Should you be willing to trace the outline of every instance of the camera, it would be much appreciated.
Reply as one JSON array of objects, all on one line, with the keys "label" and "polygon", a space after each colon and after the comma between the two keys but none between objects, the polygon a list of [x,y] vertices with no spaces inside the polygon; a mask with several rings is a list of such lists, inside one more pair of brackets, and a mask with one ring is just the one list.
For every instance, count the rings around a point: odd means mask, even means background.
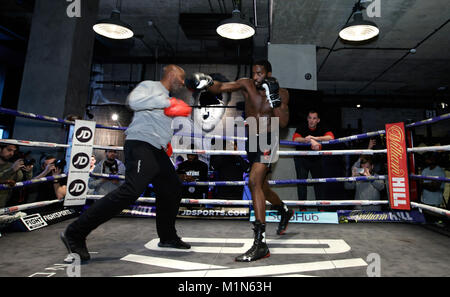
[{"label": "camera", "polygon": [[[105,161],[103,165],[109,169],[109,173],[113,175],[117,174],[119,170],[118,165],[116,160],[115,160],[112,162]],[[106,173],[104,169],[103,172],[104,173]]]},{"label": "camera", "polygon": [[362,174],[364,174],[364,168],[357,168],[357,173]]},{"label": "camera", "polygon": [[34,160],[36,159],[23,159],[24,165],[25,166],[27,166],[34,165],[36,161]]},{"label": "camera", "polygon": [[34,165],[36,161],[34,160],[36,159],[28,159],[29,156],[31,152],[29,151],[25,153],[19,151],[8,161],[14,162],[20,159],[24,160],[23,161],[24,166],[27,166]]},{"label": "camera", "polygon": [[63,159],[60,159],[56,160],[53,164],[54,166],[62,171],[66,165],[66,161]]}]

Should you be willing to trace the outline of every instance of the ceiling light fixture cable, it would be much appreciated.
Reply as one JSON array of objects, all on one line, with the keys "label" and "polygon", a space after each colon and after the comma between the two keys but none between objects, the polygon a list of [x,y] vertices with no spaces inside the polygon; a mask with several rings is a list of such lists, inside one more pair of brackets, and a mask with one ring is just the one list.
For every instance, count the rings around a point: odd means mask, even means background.
[{"label": "ceiling light fixture cable", "polygon": [[417,43],[415,47],[412,47],[410,51],[407,52],[377,76],[366,84],[366,85],[359,89],[355,94],[359,94],[372,84],[372,83],[376,81],[386,73],[410,54],[414,52],[414,53],[416,52],[411,50],[416,49],[427,40],[432,36],[439,31],[450,22],[450,19],[446,19],[448,20],[445,22],[432,32],[429,34],[422,40],[418,43]]},{"label": "ceiling light fixture cable", "polygon": [[[332,46],[324,60],[321,64],[318,70],[318,74],[321,71],[324,65],[328,59],[334,48],[337,42],[340,39],[339,34],[338,36],[335,40]],[[350,20],[354,14],[357,10],[357,6],[358,8],[360,5],[361,0],[358,0],[358,1],[354,6],[350,15],[347,19],[344,25],[344,26],[347,25]]]}]

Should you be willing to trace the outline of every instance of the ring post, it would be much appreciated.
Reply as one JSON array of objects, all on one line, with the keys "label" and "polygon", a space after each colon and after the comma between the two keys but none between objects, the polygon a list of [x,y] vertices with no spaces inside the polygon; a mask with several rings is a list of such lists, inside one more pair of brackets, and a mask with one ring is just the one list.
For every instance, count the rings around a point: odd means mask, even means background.
[{"label": "ring post", "polygon": [[410,210],[410,199],[407,158],[406,138],[404,122],[396,123],[386,124],[386,140],[387,150],[388,172],[389,200],[391,209],[402,210]]}]

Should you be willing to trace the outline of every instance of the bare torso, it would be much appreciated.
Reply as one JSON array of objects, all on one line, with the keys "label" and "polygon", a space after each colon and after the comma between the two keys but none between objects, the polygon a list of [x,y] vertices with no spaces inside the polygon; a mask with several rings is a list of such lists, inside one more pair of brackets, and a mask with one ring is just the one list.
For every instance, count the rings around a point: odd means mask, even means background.
[{"label": "bare torso", "polygon": [[[274,114],[274,110],[270,105],[266,97],[265,90],[261,90],[257,89],[253,80],[248,78],[244,79],[240,79],[245,87],[242,91],[242,93],[245,99],[245,111],[246,117],[254,117],[258,125],[258,133],[263,133],[271,130],[271,118],[277,116]],[[280,94],[282,101],[286,100],[286,89],[280,89]],[[259,127],[260,118],[265,118],[267,124]]]},{"label": "bare torso", "polygon": [[[289,119],[289,111],[288,107],[289,97],[289,92],[285,89],[279,89],[279,93],[281,98],[281,107],[273,109],[268,101],[264,90],[258,90],[253,79],[247,78],[242,78],[234,82],[216,82],[208,90],[213,93],[217,94],[225,92],[230,92],[241,91],[245,99],[245,112],[247,119],[252,118],[256,119],[257,129],[256,133],[263,133],[271,130],[271,121],[273,117],[278,117],[280,127],[286,127]],[[259,122],[263,118],[266,120],[261,127]]]}]

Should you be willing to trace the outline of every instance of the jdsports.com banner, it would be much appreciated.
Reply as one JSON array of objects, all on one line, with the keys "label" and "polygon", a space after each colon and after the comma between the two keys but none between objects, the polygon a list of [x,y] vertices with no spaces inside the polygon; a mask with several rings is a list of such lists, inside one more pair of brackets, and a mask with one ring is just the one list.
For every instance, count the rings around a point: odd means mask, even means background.
[{"label": "jdsports.com banner", "polygon": [[410,199],[408,175],[407,156],[407,152],[405,136],[405,131],[404,122],[396,123],[386,124],[386,136],[387,152],[389,188],[389,194],[390,208],[398,210],[410,210]]},{"label": "jdsports.com banner", "polygon": [[92,121],[75,120],[75,127],[73,137],[73,143],[70,160],[67,185],[67,191],[64,202],[64,206],[84,205],[85,203],[88,186],[90,163],[90,158],[92,154],[96,123]]}]

